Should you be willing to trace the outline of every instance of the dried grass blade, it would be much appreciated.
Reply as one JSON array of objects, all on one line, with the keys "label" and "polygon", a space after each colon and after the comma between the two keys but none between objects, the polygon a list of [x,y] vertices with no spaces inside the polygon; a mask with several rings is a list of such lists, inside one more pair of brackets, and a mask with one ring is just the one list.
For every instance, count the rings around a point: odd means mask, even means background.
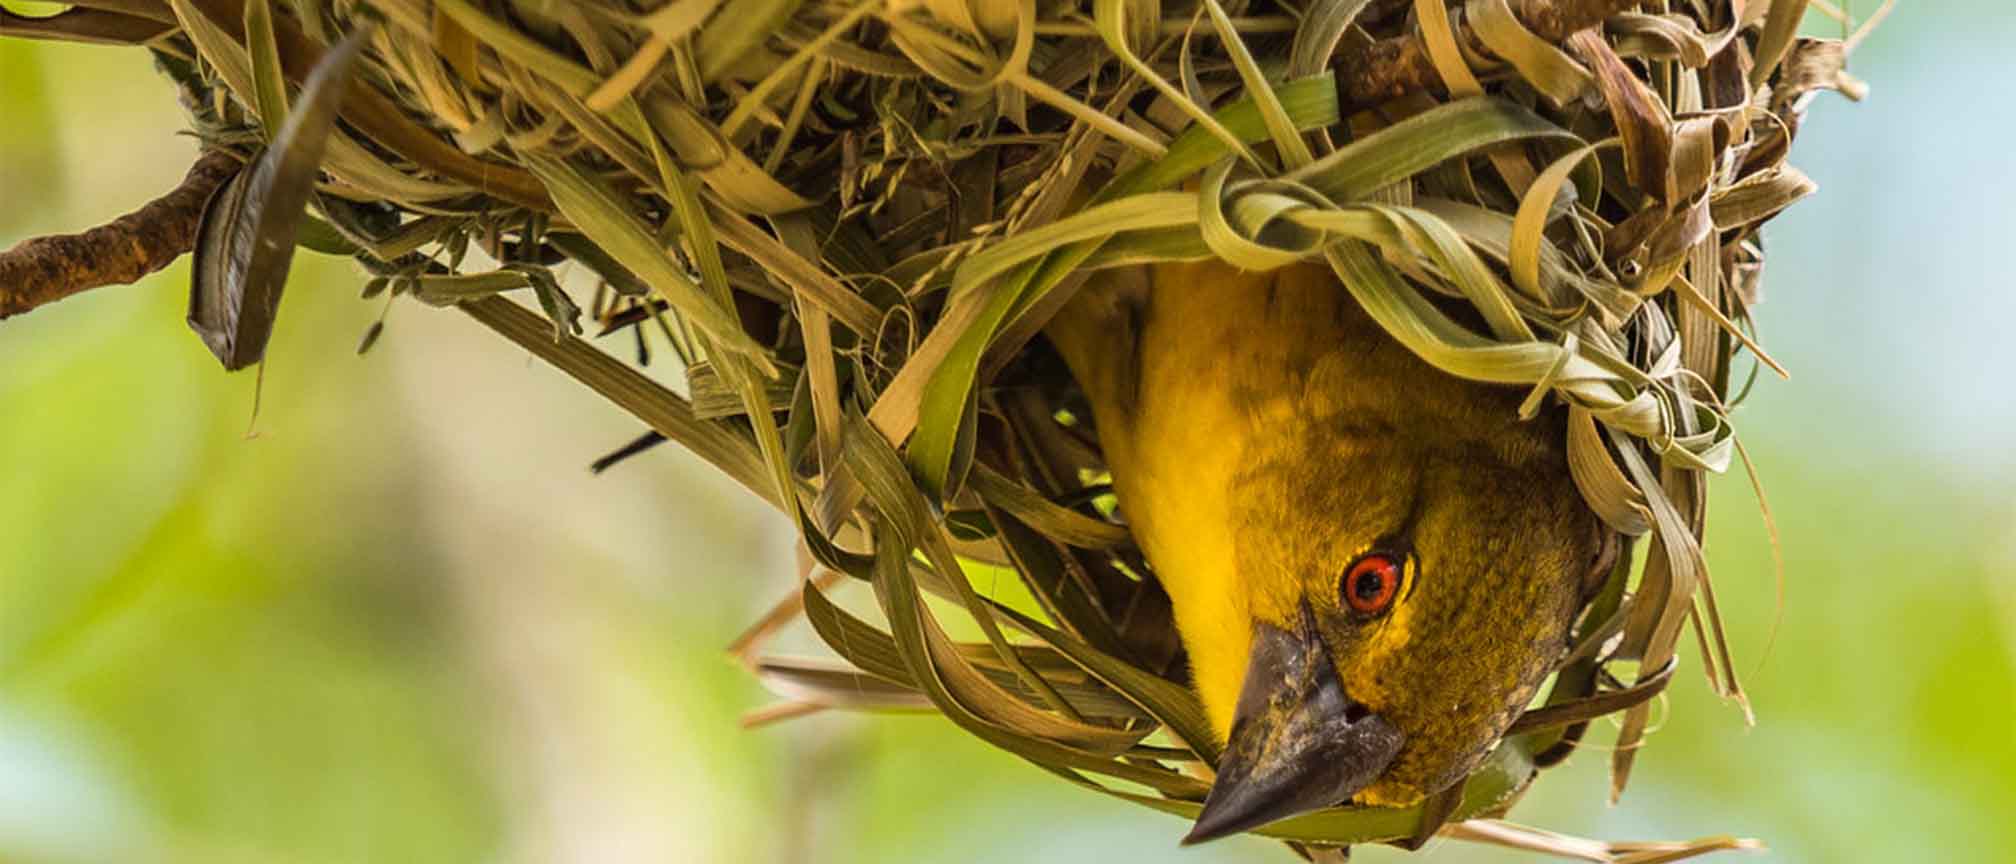
[{"label": "dried grass blade", "polygon": [[286,85],[274,31],[270,0],[247,0],[244,12],[244,24],[253,90],[253,104],[268,141],[278,138],[288,112]]},{"label": "dried grass blade", "polygon": [[1479,97],[1439,106],[1369,135],[1298,170],[1285,174],[1283,179],[1307,185],[1332,200],[1342,202],[1357,200],[1456,156],[1512,141],[1541,140],[1577,141],[1574,135],[1515,103],[1492,97]]},{"label": "dried grass blade", "polygon": [[489,297],[458,305],[461,310],[514,343],[589,387],[672,441],[676,442],[775,506],[782,507],[754,441],[724,424],[697,419],[684,399],[578,338],[554,339],[550,322],[504,298]]},{"label": "dried grass blade", "polygon": [[1259,161],[1239,136],[1235,134],[1203,104],[1170,83],[1136,53],[1129,43],[1127,0],[1096,0],[1093,6],[1093,20],[1096,31],[1109,49],[1138,76],[1159,92],[1196,124],[1194,129],[1211,135],[1223,146],[1249,164],[1258,165]]},{"label": "dried grass blade", "polygon": [[938,575],[955,589],[956,596],[993,645],[1002,662],[1015,671],[1027,687],[1068,718],[1066,725],[1057,726],[1038,712],[1011,709],[1027,724],[1047,726],[1064,733],[1084,724],[1065,700],[1041,677],[1025,666],[994,622],[993,615],[974,592],[958,562],[946,546],[943,533],[925,509],[896,451],[861,419],[850,423],[851,446],[843,448],[847,463],[868,492],[870,501],[882,512],[884,522],[897,528],[907,548],[922,548]]},{"label": "dried grass blade", "polygon": [[1468,0],[1465,9],[1472,33],[1495,54],[1515,67],[1524,81],[1539,91],[1557,107],[1570,103],[1590,86],[1592,75],[1553,44],[1525,27],[1506,0]]},{"label": "dried grass blade", "polygon": [[601,248],[649,285],[688,321],[710,335],[721,348],[751,359],[766,375],[776,373],[765,349],[750,339],[735,316],[691,281],[652,236],[608,189],[562,160],[529,153],[520,155],[528,168],[546,184],[562,214]]},{"label": "dried grass blade", "polygon": [[1240,75],[1248,95],[1254,102],[1285,169],[1294,170],[1307,166],[1314,158],[1307,144],[1225,11],[1217,0],[1204,0],[1203,7],[1209,14],[1222,44]]},{"label": "dried grass blade", "polygon": [[[911,679],[915,680],[946,716],[968,731],[993,744],[1053,770],[1098,772],[1145,784],[1167,793],[1184,791],[1201,794],[1195,780],[1112,760],[1098,753],[1064,745],[1028,731],[1005,727],[987,715],[1051,731],[1062,721],[1035,711],[992,685],[958,655],[923,605],[908,571],[909,555],[892,520],[884,520],[877,531],[874,587],[891,625],[892,638]],[[1124,751],[1145,732],[1105,737],[1071,735],[1099,748],[1121,744],[1115,752]]]}]

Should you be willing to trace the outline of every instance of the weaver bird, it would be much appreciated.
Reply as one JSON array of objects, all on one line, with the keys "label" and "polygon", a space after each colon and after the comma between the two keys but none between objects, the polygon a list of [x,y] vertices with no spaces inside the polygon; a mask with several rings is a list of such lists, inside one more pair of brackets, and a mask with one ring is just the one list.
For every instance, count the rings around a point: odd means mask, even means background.
[{"label": "weaver bird", "polygon": [[1302,264],[1266,273],[1243,273],[1219,263],[1159,265],[1097,274],[1045,329],[1088,397],[1123,515],[1171,601],[1197,693],[1225,747],[1203,810],[1186,842],[1207,840],[1345,801],[1396,806],[1413,804],[1458,782],[1484,758],[1564,652],[1572,617],[1614,559],[1616,545],[1578,494],[1566,465],[1563,419],[1552,411],[1530,421],[1516,419],[1526,389],[1464,381],[1427,365],[1369,318],[1326,266]]}]

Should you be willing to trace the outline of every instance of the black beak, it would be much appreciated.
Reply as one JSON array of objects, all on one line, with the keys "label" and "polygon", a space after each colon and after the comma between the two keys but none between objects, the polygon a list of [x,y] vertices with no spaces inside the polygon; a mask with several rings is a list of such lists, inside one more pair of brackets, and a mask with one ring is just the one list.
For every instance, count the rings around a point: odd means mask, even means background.
[{"label": "black beak", "polygon": [[1216,778],[1192,831],[1182,841],[1187,846],[1258,827],[1290,816],[1343,803],[1371,783],[1391,764],[1402,746],[1402,734],[1388,722],[1347,696],[1307,606],[1295,633],[1264,624],[1259,624],[1227,746],[1217,765]]}]

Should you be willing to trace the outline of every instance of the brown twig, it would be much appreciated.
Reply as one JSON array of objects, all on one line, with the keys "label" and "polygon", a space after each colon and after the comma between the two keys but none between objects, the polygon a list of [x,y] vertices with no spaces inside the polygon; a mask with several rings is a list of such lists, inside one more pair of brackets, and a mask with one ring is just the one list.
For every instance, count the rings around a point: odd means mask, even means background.
[{"label": "brown twig", "polygon": [[87,8],[86,4],[78,4],[59,12],[46,16],[19,15],[0,7],[0,36],[111,45],[140,45],[175,29],[172,23],[100,8]]},{"label": "brown twig", "polygon": [[134,212],[82,233],[31,238],[0,254],[0,320],[90,289],[113,284],[128,284],[166,267],[193,248],[202,210],[213,192],[240,168],[238,159],[225,151],[208,151],[196,162],[178,187]]},{"label": "brown twig", "polygon": [[[1347,111],[1372,107],[1411,92],[1441,90],[1441,80],[1418,31],[1373,42],[1368,50],[1342,58],[1336,68],[1341,98]],[[1537,36],[1551,42],[1560,42],[1573,33],[1601,24],[1607,18],[1641,5],[1642,0],[1513,0],[1511,5],[1517,18]],[[1478,53],[1488,53],[1466,25],[1458,23],[1459,36]]]}]

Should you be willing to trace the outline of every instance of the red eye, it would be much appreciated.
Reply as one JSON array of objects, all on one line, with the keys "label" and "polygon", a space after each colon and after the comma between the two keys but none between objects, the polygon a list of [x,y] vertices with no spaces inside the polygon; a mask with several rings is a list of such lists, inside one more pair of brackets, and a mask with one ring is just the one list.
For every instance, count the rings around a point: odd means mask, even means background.
[{"label": "red eye", "polygon": [[1345,603],[1351,610],[1363,615],[1375,615],[1385,612],[1397,597],[1402,579],[1402,568],[1400,562],[1392,556],[1384,553],[1368,553],[1352,564],[1344,578],[1341,592]]}]

